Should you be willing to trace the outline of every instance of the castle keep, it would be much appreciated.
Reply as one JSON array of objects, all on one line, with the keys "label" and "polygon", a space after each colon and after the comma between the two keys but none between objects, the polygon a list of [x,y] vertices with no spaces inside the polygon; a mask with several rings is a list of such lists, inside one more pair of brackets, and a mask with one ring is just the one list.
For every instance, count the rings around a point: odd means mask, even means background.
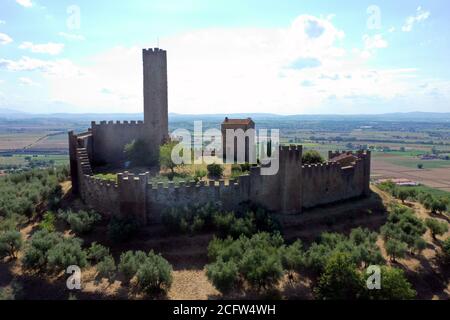
[{"label": "castle keep", "polygon": [[160,49],[143,49],[144,85],[144,121],[118,122],[92,122],[91,128],[87,132],[76,134],[69,132],[69,150],[73,193],[78,195],[85,203],[106,216],[133,216],[143,224],[159,222],[165,208],[171,207],[220,201],[226,210],[236,210],[242,202],[252,201],[278,213],[291,214],[299,213],[304,209],[362,196],[367,196],[370,192],[369,186],[370,176],[370,151],[348,152],[330,152],[328,161],[324,164],[310,165],[302,165],[302,146],[279,146],[279,172],[275,175],[260,175],[261,167],[252,167],[249,174],[241,176],[235,180],[224,180],[195,183],[169,183],[167,187],[163,183],[149,184],[149,173],[133,174],[126,172],[117,175],[117,181],[106,181],[94,176],[94,169],[98,165],[123,163],[123,151],[126,144],[136,139],[143,139],[149,146],[148,154],[158,154],[160,145],[168,138],[167,52]]}]

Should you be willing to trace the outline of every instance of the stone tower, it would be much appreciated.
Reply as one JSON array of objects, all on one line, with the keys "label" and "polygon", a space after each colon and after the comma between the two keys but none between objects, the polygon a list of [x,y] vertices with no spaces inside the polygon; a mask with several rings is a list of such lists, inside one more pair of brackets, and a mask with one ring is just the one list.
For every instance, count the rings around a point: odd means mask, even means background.
[{"label": "stone tower", "polygon": [[158,48],[153,49],[143,49],[143,82],[144,104],[144,113],[145,137],[150,146],[157,148],[168,138],[168,96],[167,73],[167,58],[166,51]]}]

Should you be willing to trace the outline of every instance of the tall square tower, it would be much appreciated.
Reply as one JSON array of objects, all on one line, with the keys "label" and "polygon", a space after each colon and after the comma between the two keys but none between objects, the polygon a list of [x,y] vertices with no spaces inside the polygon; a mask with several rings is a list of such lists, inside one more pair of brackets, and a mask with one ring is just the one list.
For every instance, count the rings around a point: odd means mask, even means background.
[{"label": "tall square tower", "polygon": [[143,82],[144,104],[144,112],[145,140],[153,147],[157,147],[168,139],[168,95],[167,72],[167,58],[166,51],[158,48],[153,49],[143,49]]}]

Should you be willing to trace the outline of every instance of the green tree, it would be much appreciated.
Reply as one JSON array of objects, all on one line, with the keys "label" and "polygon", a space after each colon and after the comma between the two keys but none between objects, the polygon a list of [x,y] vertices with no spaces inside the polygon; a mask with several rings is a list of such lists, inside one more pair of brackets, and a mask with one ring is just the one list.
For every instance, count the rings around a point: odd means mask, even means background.
[{"label": "green tree", "polygon": [[223,168],[221,165],[214,163],[207,165],[207,167],[208,175],[213,178],[221,178],[223,175]]},{"label": "green tree", "polygon": [[136,275],[137,283],[138,287],[144,292],[148,294],[157,294],[162,293],[166,294],[170,288],[173,280],[172,271],[173,271],[172,267],[169,262],[160,255],[158,255],[151,251],[146,258],[143,263],[139,265]]},{"label": "green tree", "polygon": [[450,236],[443,241],[442,248],[442,259],[445,265],[450,265]]},{"label": "green tree", "polygon": [[396,193],[397,198],[401,200],[404,205],[405,200],[410,196],[408,195],[410,195],[408,191],[404,189],[400,189],[399,191],[398,189],[397,195]]},{"label": "green tree", "polygon": [[317,164],[324,163],[325,161],[318,151],[314,150],[308,150],[304,152],[302,156],[302,163],[307,164]]},{"label": "green tree", "polygon": [[432,234],[433,239],[436,239],[436,236],[439,236],[445,234],[448,230],[448,224],[444,222],[442,222],[436,219],[431,218],[427,218],[425,222],[427,227],[429,228]]},{"label": "green tree", "polygon": [[225,294],[229,293],[233,289],[234,289],[238,281],[239,277],[239,272],[237,264],[233,260],[225,262],[219,257],[219,260],[206,266],[206,274],[208,278],[212,283],[221,293]]},{"label": "green tree", "polygon": [[12,259],[16,259],[18,251],[22,248],[23,244],[23,240],[20,231],[10,230],[0,233],[0,258],[5,256],[9,256]]},{"label": "green tree", "polygon": [[108,279],[112,279],[115,275],[117,269],[115,263],[114,258],[110,255],[106,255],[96,266],[96,268],[100,277],[104,277]]},{"label": "green tree", "polygon": [[177,164],[173,161],[172,156],[172,154],[173,148],[179,143],[175,141],[171,141],[160,146],[160,164],[163,168],[168,169],[170,170],[169,179],[172,180],[175,175],[175,170],[177,167],[183,165],[181,164]]},{"label": "green tree", "polygon": [[101,220],[101,216],[97,213],[93,211],[82,211],[76,212],[69,211],[67,212],[59,212],[60,217],[66,221],[69,225],[72,231],[78,234],[82,234],[89,233],[93,228],[95,224]]},{"label": "green tree", "polygon": [[49,250],[57,244],[62,242],[63,238],[61,234],[54,232],[50,232],[44,229],[36,232],[31,238],[27,247],[24,253],[24,258],[23,256],[22,262],[25,268],[30,269],[41,269],[47,266]]},{"label": "green tree", "polygon": [[140,265],[143,264],[147,257],[146,253],[142,251],[135,251],[137,252],[130,251],[121,254],[118,269],[124,276],[127,281],[130,281],[135,275]]},{"label": "green tree", "polygon": [[130,161],[132,166],[151,166],[156,165],[158,160],[157,155],[149,154],[150,149],[147,142],[142,139],[133,140],[131,143],[125,145],[124,149],[124,153],[127,160]]},{"label": "green tree", "polygon": [[53,270],[57,271],[61,271],[72,265],[76,265],[81,268],[85,267],[87,264],[87,255],[85,251],[81,248],[82,240],[77,238],[64,238],[64,239],[48,250],[48,266]]},{"label": "green tree", "polygon": [[349,255],[341,252],[339,252],[332,255],[327,261],[324,272],[320,277],[317,285],[314,291],[315,294],[318,299],[329,300],[350,300],[359,298],[363,288],[363,279]]},{"label": "green tree", "polygon": [[284,269],[288,271],[289,280],[292,281],[293,279],[293,272],[298,272],[301,268],[305,266],[305,257],[302,244],[300,240],[298,240],[291,245],[284,248],[281,259],[282,263]]},{"label": "green tree", "polygon": [[416,291],[412,287],[411,283],[407,279],[404,273],[401,269],[383,266],[381,268],[381,286],[380,290],[367,290],[368,292],[369,298],[379,300],[405,300],[414,299],[416,295]]},{"label": "green tree", "polygon": [[94,263],[98,263],[106,257],[110,255],[110,249],[106,247],[95,242],[93,242],[88,250],[87,257],[88,259]]},{"label": "green tree", "polygon": [[406,256],[407,250],[407,244],[403,242],[396,239],[390,239],[385,242],[385,247],[387,254],[391,257],[391,261],[396,262],[397,257],[398,258],[403,258]]}]

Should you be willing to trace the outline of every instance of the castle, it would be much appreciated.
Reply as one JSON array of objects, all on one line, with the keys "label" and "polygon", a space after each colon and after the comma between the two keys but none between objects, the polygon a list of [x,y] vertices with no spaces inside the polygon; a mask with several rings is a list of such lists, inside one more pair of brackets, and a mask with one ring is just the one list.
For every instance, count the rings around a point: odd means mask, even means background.
[{"label": "castle", "polygon": [[222,180],[197,183],[193,182],[176,184],[169,182],[168,187],[161,183],[154,185],[149,183],[149,173],[133,174],[126,172],[117,175],[117,181],[106,181],[94,176],[94,168],[99,165],[123,163],[124,146],[137,138],[147,141],[149,154],[157,154],[160,146],[168,137],[167,51],[156,49],[143,49],[144,95],[144,121],[105,122],[93,123],[87,132],[77,134],[69,131],[69,151],[73,193],[79,196],[89,206],[106,216],[133,217],[143,224],[159,222],[165,208],[219,201],[226,210],[235,210],[244,202],[251,201],[279,214],[296,214],[305,209],[353,198],[369,195],[370,169],[371,156],[370,151],[346,152],[329,152],[329,161],[323,164],[309,165],[302,164],[302,146],[279,146],[279,169],[277,175],[261,175],[261,166],[251,167],[249,174],[243,175],[234,180]]}]

